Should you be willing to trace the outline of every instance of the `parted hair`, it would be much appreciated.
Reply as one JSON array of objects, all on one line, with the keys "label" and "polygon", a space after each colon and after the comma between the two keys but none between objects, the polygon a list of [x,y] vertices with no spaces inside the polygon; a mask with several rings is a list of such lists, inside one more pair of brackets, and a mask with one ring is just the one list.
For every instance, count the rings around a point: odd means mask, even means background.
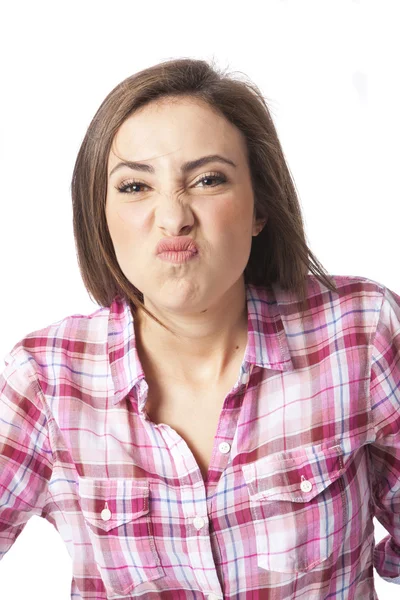
[{"label": "parted hair", "polygon": [[253,237],[249,259],[244,271],[245,283],[268,287],[274,282],[283,289],[292,291],[303,311],[307,309],[307,274],[310,272],[331,291],[338,292],[334,281],[308,247],[300,205],[293,178],[283,152],[266,100],[257,85],[241,74],[222,70],[212,61],[188,58],[179,58],[165,61],[140,71],[126,78],[110,91],[101,104],[90,123],[78,152],[73,171],[71,187],[73,210],[73,227],[78,263],[82,278],[90,297],[101,306],[108,307],[117,295],[127,300],[133,313],[140,307],[146,314],[165,327],[143,304],[143,294],[126,278],[118,263],[106,221],[105,209],[107,190],[107,172],[108,158],[115,135],[123,122],[138,109],[155,100],[168,97],[188,96],[205,102],[241,131],[245,139],[254,196],[255,219],[268,219],[259,235]]}]

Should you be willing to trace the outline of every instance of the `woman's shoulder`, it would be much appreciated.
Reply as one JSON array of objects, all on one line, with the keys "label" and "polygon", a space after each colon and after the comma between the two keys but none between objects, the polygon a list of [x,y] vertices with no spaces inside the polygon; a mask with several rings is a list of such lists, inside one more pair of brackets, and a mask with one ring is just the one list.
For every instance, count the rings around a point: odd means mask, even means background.
[{"label": "woman's shoulder", "polygon": [[[379,293],[383,293],[385,286],[383,283],[361,275],[346,275],[329,273],[329,277],[335,284],[341,295],[351,293],[358,290],[358,292],[363,291],[368,292],[374,290]],[[316,275],[309,273],[307,276],[308,285],[310,290],[315,290],[319,289],[322,293],[327,289],[323,282],[318,279]]]},{"label": "woman's shoulder", "polygon": [[81,314],[77,313],[71,314],[35,330],[30,331],[17,341],[11,349],[3,358],[6,368],[11,362],[16,366],[29,363],[37,370],[49,362],[49,357],[57,357],[60,361],[76,354],[81,356],[85,353],[90,353],[90,349],[94,350],[94,346],[107,342],[110,307],[101,307],[88,314]]},{"label": "woman's shoulder", "polygon": [[295,336],[301,331],[314,337],[316,331],[320,337],[327,336],[327,343],[330,338],[344,332],[364,332],[368,340],[376,328],[378,317],[383,303],[387,298],[399,302],[400,298],[395,292],[381,282],[364,276],[352,275],[329,274],[328,276],[335,285],[337,292],[333,291],[322,281],[313,274],[307,274],[307,296],[306,311],[302,312],[298,297],[274,284],[274,298],[277,306],[276,311],[280,316],[290,337]]}]

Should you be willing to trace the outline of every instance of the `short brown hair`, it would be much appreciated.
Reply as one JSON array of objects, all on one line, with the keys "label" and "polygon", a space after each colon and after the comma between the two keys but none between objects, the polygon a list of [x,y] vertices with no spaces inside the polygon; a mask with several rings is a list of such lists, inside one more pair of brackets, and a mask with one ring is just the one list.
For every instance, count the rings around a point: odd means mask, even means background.
[{"label": "short brown hair", "polygon": [[250,255],[244,273],[245,283],[270,287],[273,282],[295,294],[305,311],[306,305],[306,279],[309,269],[329,290],[338,291],[334,282],[307,246],[301,210],[294,183],[266,102],[259,88],[253,83],[223,71],[205,60],[182,58],[162,62],[128,77],[116,86],[105,98],[90,123],[76,158],[72,180],[73,224],[78,263],[84,284],[90,296],[101,306],[109,306],[116,295],[126,298],[133,312],[139,307],[151,317],[163,325],[143,304],[143,294],[126,277],[119,266],[107,225],[105,213],[108,159],[113,140],[122,123],[138,109],[155,100],[166,97],[190,96],[204,101],[239,129],[245,137],[254,195],[255,219],[267,218],[267,222],[260,234],[253,237]]}]

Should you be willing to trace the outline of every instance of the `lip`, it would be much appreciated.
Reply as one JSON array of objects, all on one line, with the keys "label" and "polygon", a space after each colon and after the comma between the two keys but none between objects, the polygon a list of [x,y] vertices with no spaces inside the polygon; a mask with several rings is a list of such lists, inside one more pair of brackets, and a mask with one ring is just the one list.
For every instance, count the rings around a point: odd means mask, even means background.
[{"label": "lip", "polygon": [[175,263],[185,263],[198,257],[198,252],[186,251],[180,250],[182,251],[174,251],[162,252],[158,254],[158,258],[164,261]]},{"label": "lip", "polygon": [[188,236],[180,237],[165,237],[159,241],[156,247],[156,254],[167,253],[173,254],[182,252],[186,254],[190,252],[194,254],[198,253],[198,246],[192,238]]}]

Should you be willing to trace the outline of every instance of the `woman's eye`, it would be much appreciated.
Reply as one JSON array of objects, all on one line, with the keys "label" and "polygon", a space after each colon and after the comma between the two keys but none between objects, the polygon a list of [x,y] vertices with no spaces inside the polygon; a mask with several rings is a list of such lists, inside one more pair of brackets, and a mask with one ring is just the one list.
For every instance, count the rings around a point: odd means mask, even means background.
[{"label": "woman's eye", "polygon": [[224,175],[218,173],[216,174],[212,174],[206,175],[201,178],[197,181],[195,185],[196,185],[201,182],[209,180],[217,180],[219,183],[212,185],[207,185],[202,187],[215,187],[215,185],[218,185],[226,182],[226,179]]},{"label": "woman's eye", "polygon": [[[142,186],[147,187],[143,182],[137,181],[130,181],[124,182],[115,188],[121,193],[125,193],[137,195],[141,191],[133,188],[138,188]],[[203,176],[195,182],[194,186],[197,186],[197,184],[207,181],[217,181],[217,183],[205,185],[201,187],[215,187],[215,186],[226,182],[226,177],[219,173],[211,173]]]},{"label": "woman's eye", "polygon": [[[119,186],[116,188],[119,192],[124,193],[133,193],[128,189],[143,186],[147,187],[144,183],[137,181],[131,181],[129,182],[123,183]],[[139,192],[134,192],[137,193]]]}]

